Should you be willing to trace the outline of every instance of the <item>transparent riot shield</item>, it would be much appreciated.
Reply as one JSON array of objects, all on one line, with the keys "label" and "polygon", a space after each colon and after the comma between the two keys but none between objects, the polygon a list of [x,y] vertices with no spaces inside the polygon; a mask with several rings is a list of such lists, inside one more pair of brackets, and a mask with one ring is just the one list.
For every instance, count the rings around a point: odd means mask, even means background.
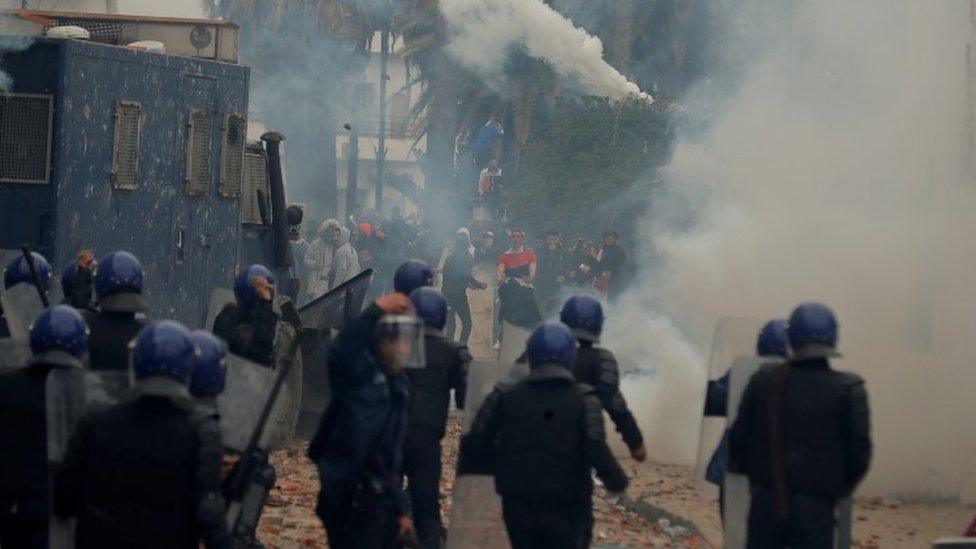
[{"label": "transparent riot shield", "polygon": [[330,393],[326,354],[334,333],[362,310],[365,297],[373,278],[373,270],[367,270],[320,297],[302,306],[299,310],[304,332],[302,347],[302,356],[303,366],[301,404],[295,432],[296,437],[309,440],[316,432],[322,415],[330,399]]},{"label": "transparent riot shield", "polygon": [[236,302],[233,291],[225,288],[215,288],[211,293],[207,311],[205,326],[208,331],[213,331],[215,320],[217,316],[225,307]]},{"label": "transparent riot shield", "polygon": [[[495,547],[503,545],[507,535],[501,515],[501,502],[495,490],[493,477],[485,475],[466,475],[457,477],[454,486],[452,501],[451,522],[447,539],[447,547],[458,549],[470,547]],[[518,327],[505,322],[502,329],[503,337],[502,348],[497,361],[474,361],[469,368],[465,411],[462,426],[462,436],[469,432],[475,416],[483,401],[499,382],[514,383],[528,374],[528,364],[515,362],[523,352],[531,330]]]},{"label": "transparent riot shield", "polygon": [[[55,479],[62,466],[70,438],[77,424],[87,409],[84,371],[80,368],[57,368],[50,371],[47,377],[45,390],[46,406],[47,445],[49,479],[49,486],[53,487]],[[49,547],[53,549],[66,549],[74,546],[75,519],[61,519],[52,513],[49,520]]]},{"label": "transparent riot shield", "polygon": [[29,329],[31,324],[44,308],[42,302],[35,286],[25,283],[21,283],[5,290],[0,295],[0,300],[8,326],[12,338],[29,339]]},{"label": "transparent riot shield", "polygon": [[300,349],[294,349],[292,344],[297,336],[294,327],[284,322],[279,321],[274,346],[274,372],[276,376],[288,360],[292,362],[281,390],[277,397],[271,418],[265,432],[268,439],[269,448],[278,448],[293,438],[295,433],[301,405],[303,372],[303,362]]},{"label": "transparent riot shield", "polygon": [[[709,382],[716,382],[722,379],[729,371],[737,356],[755,356],[756,340],[763,322],[758,319],[743,317],[725,317],[717,323],[712,342],[709,359]],[[708,465],[719,444],[728,425],[725,416],[707,416],[703,414],[696,463],[695,488],[702,498],[714,501],[718,499],[718,487],[705,479]],[[707,400],[707,386],[702,388]]]},{"label": "transparent riot shield", "polygon": [[[724,484],[725,491],[723,497],[724,515],[724,537],[726,549],[745,548],[750,500],[750,486],[748,476],[726,472]],[[735,421],[743,393],[751,377],[769,360],[756,357],[739,356],[734,360],[729,373],[727,412],[728,426]]]},{"label": "transparent riot shield", "polygon": [[374,274],[373,270],[367,269],[344,283],[312,301],[300,307],[299,311],[303,326],[313,328],[333,328],[342,326],[345,322],[352,319],[361,312],[366,294],[372,281]]},{"label": "transparent riot shield", "polygon": [[[217,406],[220,413],[220,425],[224,446],[238,452],[244,452],[252,434],[256,428],[262,409],[270,394],[275,378],[274,371],[264,366],[254,363],[236,355],[228,354],[226,359],[227,367],[224,391],[217,396]],[[268,432],[267,428],[261,438],[266,439]]]},{"label": "transparent riot shield", "polygon": [[4,371],[21,367],[26,366],[31,356],[28,340],[20,338],[4,338],[0,340],[0,374]]}]

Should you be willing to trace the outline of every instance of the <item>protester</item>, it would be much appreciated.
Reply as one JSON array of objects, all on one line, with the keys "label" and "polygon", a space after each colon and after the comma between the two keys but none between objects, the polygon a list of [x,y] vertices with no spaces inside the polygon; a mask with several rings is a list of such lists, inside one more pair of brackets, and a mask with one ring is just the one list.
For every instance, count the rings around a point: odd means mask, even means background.
[{"label": "protester", "polygon": [[442,292],[449,308],[447,319],[446,335],[453,340],[455,329],[455,317],[459,317],[461,324],[461,330],[458,340],[462,345],[467,345],[472,328],[472,322],[467,293],[467,289],[487,289],[487,284],[476,279],[472,274],[474,253],[474,248],[470,240],[470,234],[467,228],[462,227],[457,231],[454,244],[444,263],[442,279]]},{"label": "protester", "polygon": [[339,222],[333,218],[324,220],[318,229],[316,237],[307,249],[304,259],[309,274],[308,278],[307,291],[313,299],[327,292],[329,288],[329,275],[332,269],[335,248],[334,243],[338,238],[335,233],[341,228]]}]

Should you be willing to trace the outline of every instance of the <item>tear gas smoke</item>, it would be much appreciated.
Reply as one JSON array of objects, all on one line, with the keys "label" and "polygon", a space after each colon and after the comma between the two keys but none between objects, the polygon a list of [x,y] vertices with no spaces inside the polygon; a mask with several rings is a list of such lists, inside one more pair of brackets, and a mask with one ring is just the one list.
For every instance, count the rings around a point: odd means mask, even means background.
[{"label": "tear gas smoke", "polygon": [[[973,82],[966,60],[971,38],[969,2],[847,2],[811,1],[796,5],[792,18],[769,37],[764,56],[755,60],[736,95],[724,104],[703,144],[681,144],[666,175],[665,192],[654,197],[643,236],[659,261],[645,265],[643,283],[622,298],[608,328],[607,343],[624,365],[637,366],[644,375],[625,381],[625,393],[641,414],[650,452],[659,459],[689,463],[694,459],[706,375],[704,365],[714,325],[725,316],[784,317],[801,301],[818,300],[833,306],[840,320],[840,347],[845,356],[833,366],[863,375],[871,400],[875,456],[861,494],[895,494],[912,498],[976,501],[976,441],[971,432],[976,381],[970,343],[976,330],[976,260],[971,239],[976,232],[976,188],[972,172],[971,99],[966,93]],[[675,215],[655,216],[672,208],[684,209],[678,217],[696,219],[691,229],[670,223]]]},{"label": "tear gas smoke", "polygon": [[448,50],[463,64],[489,82],[499,78],[509,53],[513,47],[520,47],[531,57],[546,60],[558,74],[575,79],[588,94],[618,99],[634,94],[651,100],[650,96],[603,60],[603,43],[539,0],[441,0],[440,8],[448,23],[451,34]]}]

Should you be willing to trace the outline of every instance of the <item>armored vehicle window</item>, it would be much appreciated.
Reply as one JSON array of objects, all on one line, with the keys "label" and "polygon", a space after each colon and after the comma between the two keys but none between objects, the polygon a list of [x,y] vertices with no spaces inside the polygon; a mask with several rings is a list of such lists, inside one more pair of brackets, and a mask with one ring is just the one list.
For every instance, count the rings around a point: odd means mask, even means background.
[{"label": "armored vehicle window", "polygon": [[243,172],[243,160],[246,131],[246,119],[238,114],[227,114],[223,130],[223,141],[221,165],[221,174],[219,186],[219,192],[221,196],[230,197],[240,196],[241,191]]},{"label": "armored vehicle window", "polygon": [[212,171],[211,166],[211,141],[213,125],[212,114],[206,110],[193,109],[190,113],[187,144],[186,189],[187,194],[196,195],[206,194],[210,188]]},{"label": "armored vehicle window", "polygon": [[[270,224],[270,208],[268,207],[269,191],[267,172],[267,161],[264,154],[248,152],[244,156],[244,167],[243,190],[241,204],[241,222],[245,224],[258,225],[263,225],[265,220]],[[265,212],[266,220],[262,218],[262,208]]]},{"label": "armored vehicle window", "polygon": [[142,117],[141,104],[127,101],[118,101],[116,105],[115,120],[115,130],[113,150],[113,162],[111,176],[114,188],[122,189],[135,189],[137,185],[137,177]]},{"label": "armored vehicle window", "polygon": [[49,183],[49,167],[50,163],[53,102],[51,95],[0,93],[0,182],[43,184]]}]

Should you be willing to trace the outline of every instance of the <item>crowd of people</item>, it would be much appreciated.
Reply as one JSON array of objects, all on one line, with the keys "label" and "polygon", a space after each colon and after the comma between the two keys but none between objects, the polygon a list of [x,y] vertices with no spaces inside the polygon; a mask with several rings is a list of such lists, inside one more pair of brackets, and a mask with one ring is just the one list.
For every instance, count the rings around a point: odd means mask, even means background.
[{"label": "crowd of people", "polygon": [[[267,458],[264,423],[257,423],[247,449],[236,453],[226,445],[223,417],[234,417],[240,410],[222,408],[217,398],[225,389],[230,357],[242,357],[283,377],[295,361],[301,328],[273,305],[277,287],[273,272],[259,264],[243,268],[234,279],[235,302],[221,308],[212,331],[191,331],[176,321],[147,319],[142,265],[130,252],[113,252],[96,263],[85,249],[62,274],[63,304],[44,308],[29,326],[30,359],[0,374],[0,545],[14,547],[44,547],[67,540],[79,547],[225,547],[256,546],[257,517],[276,475]],[[318,468],[321,488],[316,509],[331,546],[340,549],[403,546],[439,548],[446,542],[440,507],[441,449],[452,395],[456,408],[465,409],[470,354],[446,335],[450,299],[435,288],[435,269],[412,257],[378,280],[383,293],[347,322],[328,345],[327,364],[332,395],[307,454]],[[593,471],[611,493],[622,493],[629,478],[607,446],[603,415],[608,414],[636,462],[647,459],[644,437],[620,390],[616,357],[599,343],[605,318],[601,301],[592,295],[574,294],[561,304],[558,321],[542,322],[534,289],[545,264],[525,244],[525,231],[509,229],[510,245],[495,261],[503,316],[530,329],[522,358],[529,372],[521,381],[497,384],[474,414],[471,430],[461,440],[457,475],[493,475],[509,540],[515,548],[587,548],[593,536]],[[837,356],[838,324],[830,308],[818,303],[803,303],[785,320],[772,320],[757,337],[757,354],[764,362],[749,381],[723,447],[715,455],[717,475],[731,471],[748,477],[752,485],[747,547],[833,547],[837,502],[852,493],[867,471],[871,456],[869,413],[863,379],[830,368],[829,358]],[[470,274],[478,249],[463,228],[443,258],[447,294],[486,286]],[[52,275],[49,263],[37,253],[14,260],[4,271],[5,293],[26,286],[46,300]],[[726,414],[732,385],[727,377],[708,385],[705,413]],[[112,392],[79,376],[84,372],[124,374],[136,384]],[[614,234],[608,233],[595,265],[612,273],[621,260]],[[327,222],[335,253],[358,259],[342,229]],[[360,233],[383,242],[391,238],[379,223]],[[549,233],[544,249],[558,250],[558,233]],[[15,335],[0,324],[0,340]],[[271,391],[264,409],[271,411],[276,393]],[[383,266],[382,256],[367,257]]]}]

